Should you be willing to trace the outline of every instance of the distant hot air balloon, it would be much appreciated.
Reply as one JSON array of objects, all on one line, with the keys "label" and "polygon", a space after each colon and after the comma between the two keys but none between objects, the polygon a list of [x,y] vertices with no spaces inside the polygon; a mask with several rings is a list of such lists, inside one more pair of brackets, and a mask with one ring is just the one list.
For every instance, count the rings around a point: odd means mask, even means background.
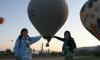
[{"label": "distant hot air balloon", "polygon": [[82,8],[80,12],[81,20],[85,28],[93,35],[99,40],[100,40],[100,0],[88,0]]},{"label": "distant hot air balloon", "polygon": [[68,10],[67,5],[65,1],[66,0],[31,0],[28,7],[28,15],[30,20],[35,27],[39,32],[41,35],[46,36],[43,38],[45,38],[49,41],[50,41],[52,36],[62,27],[66,20],[68,15]]},{"label": "distant hot air balloon", "polygon": [[4,18],[2,17],[0,17],[0,24],[3,24],[4,22]]}]

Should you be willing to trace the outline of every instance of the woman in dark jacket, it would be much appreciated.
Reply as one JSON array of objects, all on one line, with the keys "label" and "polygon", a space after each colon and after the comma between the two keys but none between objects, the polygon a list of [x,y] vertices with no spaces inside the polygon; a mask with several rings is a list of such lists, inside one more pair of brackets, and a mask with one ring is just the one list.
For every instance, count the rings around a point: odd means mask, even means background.
[{"label": "woman in dark jacket", "polygon": [[62,49],[62,51],[63,51],[65,56],[65,60],[69,60],[73,59],[73,51],[76,47],[76,45],[73,38],[72,39],[71,35],[69,31],[65,31],[64,36],[64,38],[56,37],[58,36],[52,36],[55,38],[60,40],[64,42]]}]

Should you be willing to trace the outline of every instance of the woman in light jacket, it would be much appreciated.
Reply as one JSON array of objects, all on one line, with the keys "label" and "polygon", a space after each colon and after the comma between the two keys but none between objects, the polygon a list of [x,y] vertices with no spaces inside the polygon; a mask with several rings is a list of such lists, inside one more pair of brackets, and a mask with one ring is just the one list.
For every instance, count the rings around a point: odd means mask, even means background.
[{"label": "woman in light jacket", "polygon": [[31,50],[30,45],[38,41],[39,39],[40,41],[41,36],[31,37],[28,36],[28,30],[25,28],[24,27],[21,31],[21,33],[17,39],[14,47],[15,57],[16,55],[16,60],[32,60],[32,48]]}]

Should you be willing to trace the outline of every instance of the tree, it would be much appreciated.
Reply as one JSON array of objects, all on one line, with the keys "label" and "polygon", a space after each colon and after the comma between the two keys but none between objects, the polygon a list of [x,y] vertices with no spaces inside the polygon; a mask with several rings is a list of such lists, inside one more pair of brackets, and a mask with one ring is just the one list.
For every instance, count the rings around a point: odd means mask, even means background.
[{"label": "tree", "polygon": [[6,49],[6,51],[4,52],[8,53],[12,53],[11,49]]}]

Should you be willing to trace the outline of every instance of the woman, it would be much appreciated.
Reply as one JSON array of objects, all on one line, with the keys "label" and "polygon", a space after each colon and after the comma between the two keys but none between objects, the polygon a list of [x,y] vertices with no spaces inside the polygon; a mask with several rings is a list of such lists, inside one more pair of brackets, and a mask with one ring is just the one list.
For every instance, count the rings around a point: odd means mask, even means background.
[{"label": "woman", "polygon": [[16,60],[32,60],[32,54],[31,56],[32,52],[32,51],[30,47],[31,44],[36,42],[36,41],[40,40],[41,36],[33,37],[29,37],[28,34],[28,30],[25,28],[24,27],[21,31],[21,33],[17,39],[14,47],[15,57],[16,55]]},{"label": "woman", "polygon": [[64,42],[62,49],[63,53],[64,51],[65,60],[72,60],[73,58],[73,49],[77,48],[76,47],[76,45],[72,37],[71,36],[70,32],[69,31],[65,31],[64,36],[64,38],[56,37],[58,36],[53,36],[53,37],[58,39]]}]

